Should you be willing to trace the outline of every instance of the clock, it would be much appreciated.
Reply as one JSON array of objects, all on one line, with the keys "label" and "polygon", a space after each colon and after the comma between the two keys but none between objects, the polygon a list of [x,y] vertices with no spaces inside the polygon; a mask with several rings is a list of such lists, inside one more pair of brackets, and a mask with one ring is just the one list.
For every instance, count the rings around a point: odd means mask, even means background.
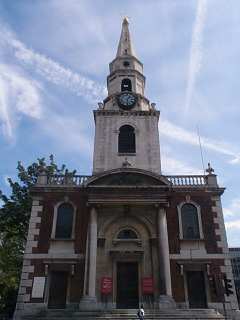
[{"label": "clock", "polygon": [[137,101],[137,96],[132,93],[128,92],[124,92],[126,93],[121,93],[117,98],[119,106],[123,109],[126,110],[131,110],[129,109],[133,108]]}]

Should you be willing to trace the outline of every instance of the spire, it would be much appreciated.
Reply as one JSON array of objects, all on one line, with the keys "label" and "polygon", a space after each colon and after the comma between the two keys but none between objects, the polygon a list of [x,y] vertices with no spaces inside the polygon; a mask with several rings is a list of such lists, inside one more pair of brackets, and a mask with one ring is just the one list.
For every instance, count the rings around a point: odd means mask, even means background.
[{"label": "spire", "polygon": [[129,29],[129,22],[127,17],[124,17],[122,24],[122,29],[119,43],[116,57],[127,55],[135,56],[135,54],[131,41]]}]

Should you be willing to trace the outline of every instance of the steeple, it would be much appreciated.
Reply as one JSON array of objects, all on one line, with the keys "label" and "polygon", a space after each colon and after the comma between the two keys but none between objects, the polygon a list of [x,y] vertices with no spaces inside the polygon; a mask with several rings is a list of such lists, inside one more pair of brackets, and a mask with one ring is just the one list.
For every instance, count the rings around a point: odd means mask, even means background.
[{"label": "steeple", "polygon": [[118,47],[116,58],[128,55],[132,56],[136,56],[132,45],[131,40],[129,29],[129,22],[127,17],[124,17],[122,24],[122,29]]},{"label": "steeple", "polygon": [[[108,97],[112,97],[117,95],[123,91],[130,91],[136,94],[138,94],[144,97],[145,82],[145,78],[143,72],[143,65],[138,59],[135,54],[131,40],[129,29],[129,22],[126,16],[123,20],[121,34],[119,42],[116,56],[113,61],[109,65],[110,73],[107,79]],[[110,103],[110,108],[111,108],[115,105]],[[105,103],[105,108],[109,108],[109,102],[107,107]]]},{"label": "steeple", "polygon": [[144,92],[145,86],[145,77],[143,73],[143,65],[135,55],[130,36],[128,18],[123,18],[122,27],[116,58],[109,64],[109,74],[107,78],[107,85],[108,95],[99,105],[99,109],[94,111],[95,122],[96,126],[94,149],[93,172],[98,173],[108,170],[119,168],[138,168],[154,172],[159,174],[161,169],[160,161],[158,123],[159,115],[159,111],[155,109],[155,104],[150,102],[145,96]]}]

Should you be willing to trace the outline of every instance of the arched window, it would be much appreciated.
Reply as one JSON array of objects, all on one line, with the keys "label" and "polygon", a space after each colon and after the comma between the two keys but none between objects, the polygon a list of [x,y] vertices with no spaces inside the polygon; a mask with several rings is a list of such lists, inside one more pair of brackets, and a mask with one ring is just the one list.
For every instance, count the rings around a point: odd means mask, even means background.
[{"label": "arched window", "polygon": [[133,230],[129,229],[123,229],[125,230],[121,230],[118,235],[117,238],[120,239],[137,239],[138,237],[137,235]]},{"label": "arched window", "polygon": [[71,204],[67,203],[62,203],[58,208],[57,213],[57,217],[55,233],[55,238],[68,239],[72,237],[73,218],[73,214],[74,210]]},{"label": "arched window", "polygon": [[135,134],[134,129],[132,126],[128,125],[125,125],[121,127],[119,132],[118,147],[118,152],[121,153],[134,153],[136,152],[135,141]]},{"label": "arched window", "polygon": [[183,232],[183,239],[198,239],[200,238],[199,225],[197,207],[191,204],[184,204],[181,209],[182,230]]},{"label": "arched window", "polygon": [[121,91],[132,91],[132,84],[130,79],[126,78],[122,80],[121,87]]}]

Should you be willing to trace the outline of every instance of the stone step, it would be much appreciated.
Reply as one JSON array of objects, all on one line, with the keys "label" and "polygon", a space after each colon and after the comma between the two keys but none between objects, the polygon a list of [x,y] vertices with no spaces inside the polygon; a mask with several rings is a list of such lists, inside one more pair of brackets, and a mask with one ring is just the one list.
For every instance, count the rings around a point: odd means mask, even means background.
[{"label": "stone step", "polygon": [[[50,310],[41,313],[35,316],[25,316],[23,320],[78,320],[134,320],[138,319],[137,316],[137,309],[116,309],[109,312],[103,312],[91,311],[87,312],[64,310]],[[145,320],[186,320],[184,319],[193,320],[223,320],[224,318],[221,314],[217,312],[213,309],[168,309],[166,310],[145,310]]]}]

